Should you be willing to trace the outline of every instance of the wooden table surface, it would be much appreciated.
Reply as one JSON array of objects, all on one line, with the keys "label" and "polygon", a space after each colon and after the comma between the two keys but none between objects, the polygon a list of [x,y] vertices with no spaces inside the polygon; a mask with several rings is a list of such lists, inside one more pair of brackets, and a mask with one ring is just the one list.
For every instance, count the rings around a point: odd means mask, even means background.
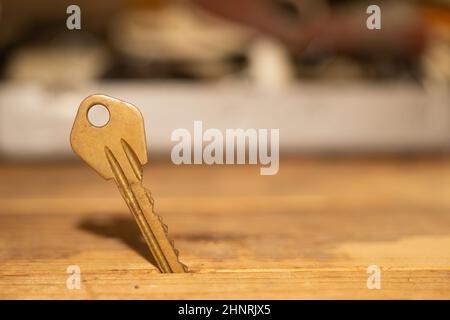
[{"label": "wooden table surface", "polygon": [[[104,181],[85,165],[80,163],[26,164],[0,163],[0,298],[103,299],[115,298],[166,299],[262,298],[266,299],[355,298],[450,298],[450,158],[440,157],[364,158],[309,157],[305,158],[282,158],[278,176],[259,176],[259,166],[179,166],[157,161],[146,166],[145,183],[152,191],[158,212],[164,217],[182,260],[191,270],[186,274],[160,274],[151,263],[152,259],[134,221],[113,182]],[[68,265],[79,265],[81,272],[81,289],[71,290],[66,287]],[[368,265],[378,265],[381,270],[381,289],[367,289]]]}]

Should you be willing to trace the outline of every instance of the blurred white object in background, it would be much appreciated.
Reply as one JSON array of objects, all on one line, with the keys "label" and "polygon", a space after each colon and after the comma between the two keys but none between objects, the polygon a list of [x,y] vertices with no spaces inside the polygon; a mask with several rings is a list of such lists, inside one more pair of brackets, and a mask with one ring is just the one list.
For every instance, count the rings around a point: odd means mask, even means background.
[{"label": "blurred white object in background", "polygon": [[279,89],[284,88],[293,83],[294,80],[293,69],[289,54],[285,47],[274,40],[263,37],[259,37],[252,42],[248,53],[249,65],[249,75],[254,84],[262,88],[271,89]]},{"label": "blurred white object in background", "polygon": [[178,128],[192,129],[194,120],[202,120],[206,128],[217,128],[221,130],[228,128],[280,128],[280,153],[333,152],[343,153],[352,152],[395,152],[449,150],[450,142],[450,119],[449,92],[437,91],[432,95],[415,84],[399,83],[352,83],[338,84],[298,83],[283,90],[270,91],[239,82],[216,85],[201,83],[167,83],[118,81],[112,82],[93,83],[71,90],[56,90],[34,84],[6,83],[0,86],[0,153],[10,157],[26,159],[35,158],[50,159],[73,156],[69,143],[70,130],[79,104],[86,96],[95,93],[104,93],[137,105],[144,115],[150,156],[158,154],[170,160],[170,151],[174,144],[170,139],[171,132]]},{"label": "blurred white object in background", "polygon": [[7,65],[6,76],[9,80],[24,82],[37,82],[43,85],[55,87],[76,87],[84,83],[93,81],[103,75],[108,65],[108,56],[105,50],[100,46],[90,44],[82,46],[78,45],[60,45],[33,47],[27,47],[19,50],[13,54],[11,59]]},{"label": "blurred white object in background", "polygon": [[202,77],[221,75],[228,72],[229,67],[226,59],[238,54],[242,54],[253,32],[242,26],[211,15],[198,7],[182,3],[175,5],[168,5],[156,10],[147,10],[125,11],[112,21],[110,26],[109,37],[115,50],[124,56],[126,60],[146,67],[150,63],[177,63],[178,68],[183,68],[195,75]]}]

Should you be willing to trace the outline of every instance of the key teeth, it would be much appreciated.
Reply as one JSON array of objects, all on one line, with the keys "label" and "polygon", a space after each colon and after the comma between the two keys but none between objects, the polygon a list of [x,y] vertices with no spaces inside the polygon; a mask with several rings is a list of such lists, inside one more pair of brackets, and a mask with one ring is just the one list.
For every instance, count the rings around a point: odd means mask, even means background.
[{"label": "key teeth", "polygon": [[151,205],[152,209],[153,212],[154,206],[154,200],[151,194],[151,191],[148,189],[144,187],[145,192],[148,199]]},{"label": "key teeth", "polygon": [[168,233],[168,226],[165,224],[164,223],[162,217],[158,214],[154,212],[154,200],[152,196],[151,197],[151,192],[146,188],[144,188],[148,199],[151,205],[152,209],[152,213],[156,215],[162,226],[166,234]]},{"label": "key teeth", "polygon": [[188,267],[179,260],[179,250],[175,248],[174,240],[169,238],[168,231],[168,227],[163,221],[163,220],[162,216],[161,216],[155,212],[154,211],[154,200],[152,196],[151,195],[151,191],[146,188],[144,188],[148,199],[149,199],[150,203],[152,207],[152,213],[157,216],[157,217],[161,224],[165,232],[166,237],[169,241],[176,255],[178,263],[179,263],[184,271],[184,272],[188,272]]},{"label": "key teeth", "polygon": [[167,235],[168,232],[168,226],[167,225],[163,223],[162,219],[159,215],[160,219],[160,221],[164,230]]}]

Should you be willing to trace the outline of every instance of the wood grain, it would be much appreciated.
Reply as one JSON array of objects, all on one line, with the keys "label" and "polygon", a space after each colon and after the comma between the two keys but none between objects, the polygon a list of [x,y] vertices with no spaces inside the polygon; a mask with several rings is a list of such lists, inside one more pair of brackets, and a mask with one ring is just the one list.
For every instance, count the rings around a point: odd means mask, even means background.
[{"label": "wood grain", "polygon": [[[311,157],[281,159],[279,175],[260,176],[258,166],[177,166],[161,161],[147,164],[144,184],[152,190],[156,211],[162,215],[179,250],[181,261],[189,266],[191,272],[187,274],[161,274],[157,272],[136,224],[112,182],[104,181],[86,166],[76,163],[28,164],[0,163],[0,299],[108,299],[112,298],[165,299],[209,298],[242,299],[246,298],[285,299],[422,298],[450,299],[450,157],[353,158]],[[66,289],[67,266],[80,265],[82,282],[80,291]],[[367,290],[367,266],[377,264],[382,269],[380,290]]]}]

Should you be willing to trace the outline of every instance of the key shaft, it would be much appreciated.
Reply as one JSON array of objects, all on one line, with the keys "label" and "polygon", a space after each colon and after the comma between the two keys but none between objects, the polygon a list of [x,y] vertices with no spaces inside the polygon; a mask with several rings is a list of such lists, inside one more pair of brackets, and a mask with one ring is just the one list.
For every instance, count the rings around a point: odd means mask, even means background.
[{"label": "key shaft", "polygon": [[160,216],[154,212],[154,201],[150,192],[142,184],[142,175],[137,172],[141,172],[139,163],[136,163],[136,158],[132,156],[132,151],[124,141],[123,144],[127,155],[130,155],[128,159],[133,170],[136,174],[137,181],[130,183],[121,166],[114,155],[108,147],[105,147],[105,154],[115,176],[115,181],[119,190],[127,205],[134,217],[158,266],[159,270],[164,273],[173,273],[186,272],[186,268],[178,259],[178,254],[172,243],[168,238],[167,233],[167,227],[163,222]]}]

